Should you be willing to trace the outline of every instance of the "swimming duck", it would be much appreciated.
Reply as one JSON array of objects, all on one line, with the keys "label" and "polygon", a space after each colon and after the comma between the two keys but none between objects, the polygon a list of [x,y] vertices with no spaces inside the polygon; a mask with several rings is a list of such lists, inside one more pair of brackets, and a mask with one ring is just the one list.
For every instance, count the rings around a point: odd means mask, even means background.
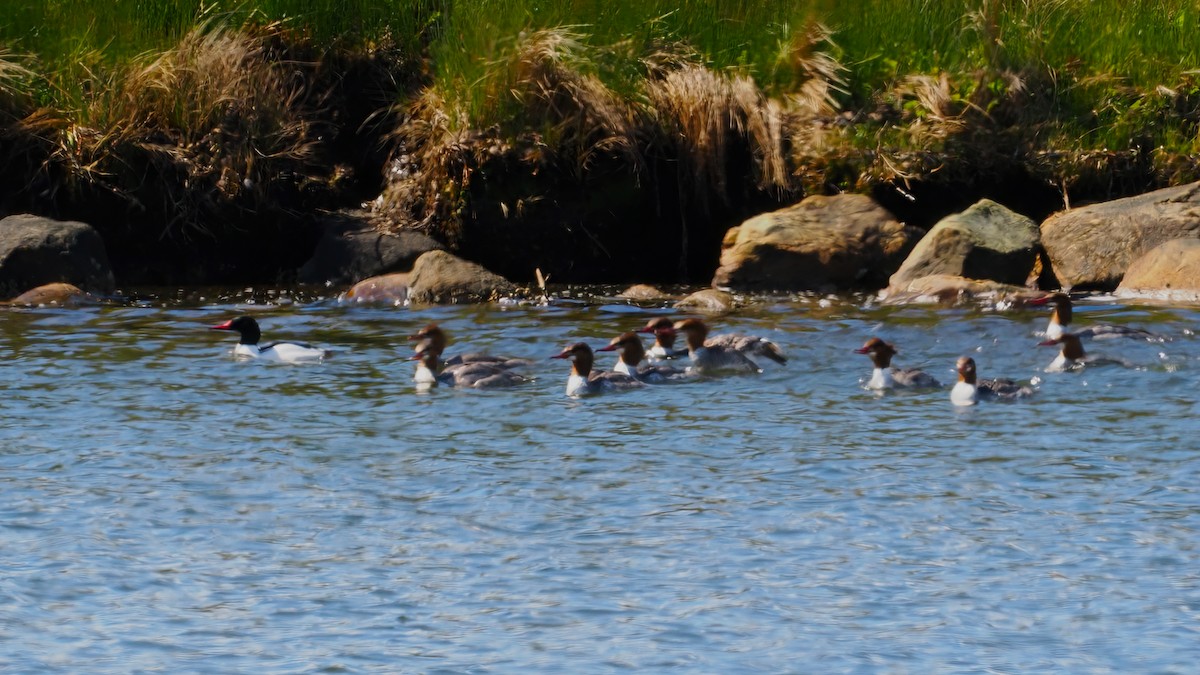
[{"label": "swimming duck", "polygon": [[646,353],[640,338],[634,332],[626,332],[612,339],[609,344],[595,351],[619,351],[619,358],[612,371],[627,375],[647,383],[658,384],[688,380],[690,376],[683,370],[667,365],[642,364]]},{"label": "swimming duck", "polygon": [[443,385],[459,388],[487,389],[506,388],[529,382],[533,379],[515,371],[487,363],[454,364],[443,367],[440,361],[440,355],[429,341],[425,340],[418,344],[411,359],[417,362],[414,381],[422,389]]},{"label": "swimming duck", "polygon": [[211,326],[209,330],[236,331],[239,335],[239,340],[233,351],[234,355],[244,358],[252,358],[287,363],[317,362],[322,360],[329,355],[328,351],[302,343],[290,342],[274,342],[260,346],[261,330],[256,320],[252,317],[243,315],[217,325]]},{"label": "swimming duck", "polygon": [[702,319],[690,318],[675,323],[671,330],[684,335],[685,341],[692,364],[690,370],[696,374],[707,375],[718,373],[757,373],[762,372],[755,362],[741,352],[723,345],[709,345],[705,343],[709,329]]},{"label": "swimming duck", "polygon": [[643,386],[641,381],[623,373],[598,371],[593,371],[594,356],[591,348],[585,343],[579,342],[566,347],[563,351],[551,358],[572,360],[572,369],[566,387],[566,395],[574,397],[587,396],[606,392],[627,390]]},{"label": "swimming duck", "polygon": [[1125,337],[1157,341],[1164,340],[1163,336],[1138,328],[1107,324],[1098,324],[1076,331],[1069,330],[1072,319],[1072,300],[1067,293],[1057,292],[1029,301],[1029,305],[1037,306],[1050,304],[1054,306],[1049,323],[1045,332],[1045,337],[1050,340],[1058,339],[1070,331],[1081,338],[1104,339],[1118,337]]},{"label": "swimming duck", "polygon": [[[764,358],[785,366],[788,360],[780,347],[775,343],[763,337],[734,333],[728,333],[707,337],[704,343],[706,347],[720,347],[734,350],[755,359]],[[655,343],[647,354],[652,358],[675,358],[687,355],[686,351],[674,349],[675,332],[660,329],[673,328],[674,324],[668,317],[657,317],[652,319],[638,332],[655,334]]]},{"label": "swimming duck", "polygon": [[[453,356],[448,359],[441,365],[448,366],[471,364],[488,364],[499,368],[508,369],[531,366],[532,362],[526,359],[513,358],[482,353],[469,353]],[[440,358],[449,343],[448,334],[436,323],[431,323],[416,332],[409,339],[413,341],[428,341],[428,349],[436,353]]]},{"label": "swimming duck", "polygon": [[951,391],[950,398],[953,404],[959,406],[973,405],[981,398],[1004,400],[1013,400],[1030,396],[1034,393],[1030,387],[1021,385],[1010,379],[1002,378],[977,381],[975,361],[969,357],[960,357],[956,364],[959,379]]},{"label": "swimming duck", "polygon": [[895,388],[941,388],[941,383],[930,375],[918,369],[903,369],[891,366],[891,359],[897,352],[893,345],[877,337],[872,337],[860,348],[853,350],[859,354],[867,354],[874,364],[872,375],[866,386],[867,389],[880,390]]}]

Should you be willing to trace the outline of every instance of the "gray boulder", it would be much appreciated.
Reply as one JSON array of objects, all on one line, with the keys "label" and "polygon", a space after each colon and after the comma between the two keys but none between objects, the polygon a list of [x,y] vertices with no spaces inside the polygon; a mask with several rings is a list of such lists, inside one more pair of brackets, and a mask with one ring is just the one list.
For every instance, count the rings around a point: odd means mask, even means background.
[{"label": "gray boulder", "polygon": [[485,302],[517,292],[517,286],[475,263],[464,260],[445,251],[427,252],[418,258],[409,277],[408,296],[411,302],[419,304],[440,304]]},{"label": "gray boulder", "polygon": [[114,289],[114,280],[104,245],[98,233],[89,225],[76,221],[60,221],[33,215],[23,214],[0,219],[0,297],[11,297],[33,288],[55,282],[70,283],[88,290],[103,293],[111,293]]},{"label": "gray boulder", "polygon": [[367,278],[394,272],[408,272],[423,253],[444,248],[441,244],[427,235],[414,231],[384,232],[375,228],[362,216],[351,213],[339,213],[329,218],[312,258],[297,271],[300,283],[316,283],[351,284]]},{"label": "gray boulder", "polygon": [[1164,189],[1134,197],[1086,206],[1055,214],[1041,225],[1042,243],[1050,259],[1054,273],[1064,289],[1081,288],[1111,290],[1118,286],[1132,262],[1155,247],[1173,239],[1200,237],[1200,182]]},{"label": "gray boulder", "polygon": [[787,208],[757,216],[728,231],[723,242],[720,261],[712,286],[742,290],[829,290],[882,287],[902,262],[919,235],[919,230],[903,225],[867,196],[847,194],[834,196],[813,196]]},{"label": "gray boulder", "polygon": [[935,275],[950,275],[969,279],[988,280],[1016,286],[1024,285],[1038,268],[1040,234],[1038,225],[1031,219],[1016,213],[990,200],[984,199],[962,212],[942,219],[920,240],[896,273],[890,278],[889,289],[903,289],[915,280]]}]

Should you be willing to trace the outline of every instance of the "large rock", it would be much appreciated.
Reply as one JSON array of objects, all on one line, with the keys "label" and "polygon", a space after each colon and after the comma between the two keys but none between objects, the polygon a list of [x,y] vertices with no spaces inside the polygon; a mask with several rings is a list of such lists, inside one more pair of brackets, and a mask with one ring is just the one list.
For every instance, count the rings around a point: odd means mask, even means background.
[{"label": "large rock", "polygon": [[735,308],[736,304],[735,298],[729,293],[716,289],[709,288],[694,292],[674,304],[675,309],[714,314],[729,312]]},{"label": "large rock", "polygon": [[1129,267],[1117,291],[1117,295],[1123,297],[1146,297],[1193,302],[1200,301],[1200,239],[1185,238],[1168,241],[1154,248],[1134,261]]},{"label": "large rock", "polygon": [[345,284],[393,272],[408,272],[423,253],[444,248],[441,244],[427,235],[413,231],[390,233],[377,230],[362,217],[351,213],[340,213],[331,216],[325,227],[312,258],[299,269],[298,278],[301,283],[322,283]]},{"label": "large rock", "polygon": [[880,299],[888,304],[915,304],[930,303],[951,305],[982,300],[1007,302],[1016,305],[1022,305],[1035,298],[1045,296],[1044,292],[1031,290],[1025,287],[987,280],[970,279],[955,275],[935,274],[911,280],[903,284],[891,286],[880,294]]},{"label": "large rock", "polygon": [[518,291],[515,285],[475,263],[464,260],[444,251],[431,251],[418,258],[409,277],[409,298],[411,302],[421,304],[466,303],[487,301]]},{"label": "large rock", "polygon": [[97,232],[87,224],[75,221],[60,221],[32,215],[15,215],[0,219],[0,297],[10,297],[42,285],[57,282],[70,283],[91,291],[110,293],[114,290],[114,280],[103,242]]},{"label": "large rock", "polygon": [[853,288],[880,288],[899,266],[919,235],[919,230],[903,225],[868,197],[860,195],[812,196],[793,206],[754,217],[728,231],[724,240],[718,269],[713,280],[713,286],[747,290],[831,290]]},{"label": "large rock", "polygon": [[382,303],[396,305],[405,305],[408,301],[410,273],[393,273],[368,278],[355,284],[339,299],[345,302],[370,303]]},{"label": "large rock", "polygon": [[984,199],[962,212],[942,219],[920,240],[896,273],[890,279],[889,288],[900,289],[917,279],[934,275],[951,275],[971,279],[988,280],[1011,285],[1024,285],[1037,268],[1040,235],[1038,226],[1033,220],[1012,211],[990,200]]},{"label": "large rock", "polygon": [[1200,182],[1164,189],[1134,197],[1081,207],[1054,215],[1042,224],[1042,243],[1049,256],[1054,271],[1064,289],[1077,288],[1111,290],[1118,285],[1132,262],[1155,247],[1172,239],[1200,237]]},{"label": "large rock", "polygon": [[10,300],[6,304],[17,306],[41,306],[54,305],[71,307],[90,302],[99,302],[96,298],[74,285],[61,282],[55,282],[33,288]]}]

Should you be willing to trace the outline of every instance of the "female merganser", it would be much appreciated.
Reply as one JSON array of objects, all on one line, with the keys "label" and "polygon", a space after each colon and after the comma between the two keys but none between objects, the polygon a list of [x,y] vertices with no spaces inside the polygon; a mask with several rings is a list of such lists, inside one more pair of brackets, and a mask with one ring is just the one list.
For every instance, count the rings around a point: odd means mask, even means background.
[{"label": "female merganser", "polygon": [[[707,337],[704,343],[705,347],[721,347],[731,349],[753,358],[766,358],[782,365],[786,364],[788,359],[777,344],[765,338],[737,333],[730,333]],[[638,333],[651,333],[655,335],[655,343],[648,352],[651,358],[672,358],[685,356],[687,352],[673,349],[675,333],[664,329],[671,329],[675,324],[667,317],[658,317],[649,321]]]},{"label": "female merganser", "polygon": [[740,351],[721,345],[708,345],[704,342],[708,332],[708,327],[701,319],[691,318],[677,322],[671,330],[683,333],[692,364],[690,370],[697,374],[706,375],[721,372],[744,373],[757,373],[761,372],[756,363]]},{"label": "female merganser", "polygon": [[1020,385],[1011,379],[1002,378],[987,380],[976,380],[976,366],[974,360],[969,357],[962,357],[957,360],[956,368],[958,375],[958,380],[951,391],[950,397],[953,404],[959,406],[966,406],[973,405],[981,398],[992,398],[1002,400],[1012,400],[1029,396],[1034,393],[1030,387]]},{"label": "female merganser", "polygon": [[[451,357],[444,362],[443,366],[451,366],[478,363],[487,364],[504,369],[531,366],[530,360],[491,355],[483,353],[470,353]],[[428,341],[428,349],[436,353],[440,358],[449,342],[447,334],[435,323],[430,323],[409,338],[414,341]]]},{"label": "female merganser", "polygon": [[327,350],[316,348],[306,344],[290,342],[275,342],[260,346],[261,331],[256,320],[249,316],[241,316],[211,327],[211,330],[237,331],[241,337],[232,352],[237,356],[289,363],[296,363],[320,361],[330,354]]},{"label": "female merganser", "polygon": [[597,350],[606,352],[619,350],[619,358],[612,371],[627,375],[647,383],[658,384],[683,381],[689,379],[689,375],[683,370],[667,365],[641,364],[645,357],[645,350],[640,339],[636,333],[627,332],[611,340],[610,344]]},{"label": "female merganser", "polygon": [[674,347],[676,335],[673,329],[673,321],[666,317],[657,317],[649,321],[638,333],[646,333],[655,335],[655,342],[648,351],[648,357],[655,359],[667,359],[680,358],[687,355],[687,350],[679,350]]},{"label": "female merganser", "polygon": [[566,387],[566,395],[574,397],[588,396],[605,392],[626,390],[642,386],[642,382],[626,374],[614,372],[593,371],[594,356],[592,350],[587,344],[580,342],[568,346],[560,353],[551,357],[555,359],[572,359],[572,369]]},{"label": "female merganser", "polygon": [[440,384],[458,388],[490,389],[512,387],[532,380],[514,371],[486,363],[459,364],[447,366],[439,373],[440,361],[440,353],[434,350],[430,342],[426,340],[420,343],[411,359],[417,362],[414,379],[419,389],[427,389]]},{"label": "female merganser", "polygon": [[1134,364],[1123,359],[1095,355],[1086,353],[1079,335],[1072,333],[1064,333],[1059,338],[1046,340],[1039,343],[1039,346],[1052,346],[1061,345],[1059,353],[1049,366],[1044,371],[1049,372],[1060,372],[1077,369],[1086,365],[1108,365],[1113,364],[1133,368]]},{"label": "female merganser", "polygon": [[1163,336],[1142,329],[1116,325],[1102,324],[1094,325],[1078,331],[1069,331],[1072,318],[1072,300],[1067,293],[1058,292],[1028,301],[1030,305],[1038,306],[1052,303],[1054,306],[1049,323],[1045,332],[1045,337],[1050,340],[1055,340],[1070,332],[1082,338],[1104,339],[1118,337],[1126,337],[1156,341],[1164,340]]},{"label": "female merganser", "polygon": [[877,337],[872,337],[860,348],[854,350],[857,354],[868,354],[874,365],[873,373],[865,388],[876,390],[884,390],[898,387],[913,388],[941,388],[941,383],[930,375],[918,369],[903,369],[890,366],[891,359],[897,352],[893,345]]}]

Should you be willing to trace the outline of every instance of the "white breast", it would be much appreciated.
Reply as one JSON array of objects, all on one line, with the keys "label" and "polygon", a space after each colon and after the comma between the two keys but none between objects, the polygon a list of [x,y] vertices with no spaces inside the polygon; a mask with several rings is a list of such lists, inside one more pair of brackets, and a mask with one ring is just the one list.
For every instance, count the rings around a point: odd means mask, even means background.
[{"label": "white breast", "polygon": [[964,406],[974,405],[978,398],[976,385],[970,384],[966,382],[958,381],[951,391],[950,398],[953,405]]},{"label": "white breast", "polygon": [[892,388],[896,385],[890,369],[880,368],[875,368],[869,381],[866,386],[869,389],[874,389],[879,390]]}]

